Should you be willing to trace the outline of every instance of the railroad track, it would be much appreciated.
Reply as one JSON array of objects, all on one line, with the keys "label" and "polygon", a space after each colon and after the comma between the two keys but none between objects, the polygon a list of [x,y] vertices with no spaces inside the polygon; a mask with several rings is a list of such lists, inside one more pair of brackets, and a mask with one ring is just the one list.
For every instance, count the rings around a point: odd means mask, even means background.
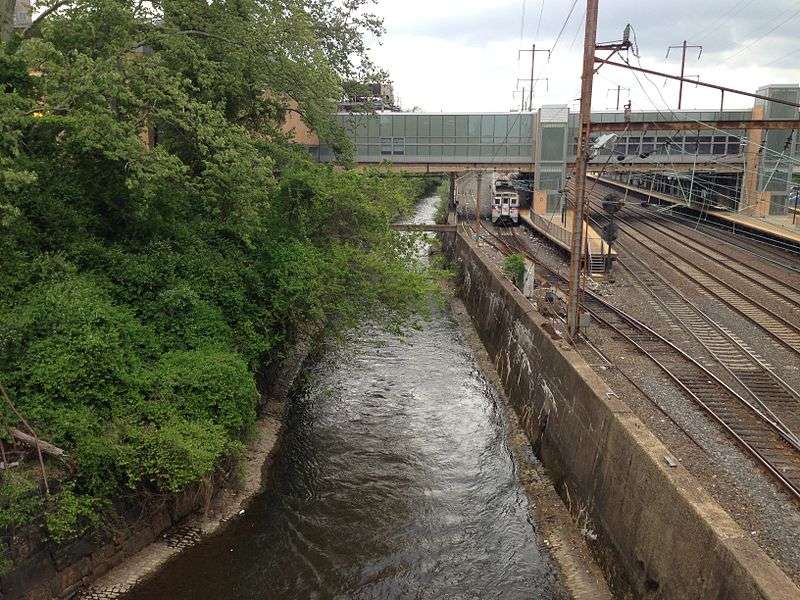
[{"label": "railroad track", "polygon": [[[778,375],[767,362],[735,334],[709,317],[660,274],[656,273],[637,257],[626,252],[624,262],[618,262],[652,299],[651,303],[663,322],[676,325],[686,335],[693,339],[745,390],[757,408],[778,428],[789,438],[800,444],[800,394]],[[618,246],[623,252],[625,247]],[[683,340],[676,341],[679,345]]]},{"label": "railroad track", "polygon": [[[733,260],[745,265],[755,268],[751,262],[754,258],[761,264],[757,270],[771,279],[784,283],[784,277],[788,272],[793,282],[791,286],[797,291],[800,280],[800,256],[794,256],[788,251],[769,248],[762,243],[753,241],[747,238],[738,237],[735,244],[730,241],[731,234],[727,234],[728,240],[715,228],[698,228],[673,214],[669,215],[648,209],[634,208],[633,212],[637,215],[662,224],[679,234],[684,238],[689,238],[718,254],[723,255],[726,260]],[[714,247],[708,246],[708,241],[713,241]]]},{"label": "railroad track", "polygon": [[584,305],[598,322],[603,323],[649,358],[683,391],[777,479],[795,499],[800,500],[800,446],[772,422],[770,418],[719,379],[705,367],[658,333],[591,293],[586,296]]},{"label": "railroad track", "polygon": [[[697,253],[705,258],[726,268],[752,283],[767,290],[774,296],[788,303],[796,308],[800,306],[800,288],[791,282],[791,273],[782,272],[778,269],[766,267],[758,268],[742,262],[740,257],[719,247],[713,248],[695,238],[690,231],[679,235],[651,222],[636,221],[636,225],[626,219],[626,224],[643,235],[656,241],[660,238],[659,245],[665,248],[663,237]],[[644,215],[637,210],[629,207],[625,209],[634,213],[638,218]],[[656,236],[646,233],[646,228],[656,232]]]},{"label": "railroad track", "polygon": [[[684,214],[685,207],[680,204],[671,205],[672,210],[668,213],[664,212],[660,216],[668,221],[681,224],[694,230],[702,230],[703,234],[713,237],[727,245],[734,246],[738,250],[744,250],[761,259],[789,269],[794,272],[800,274],[800,269],[796,264],[800,256],[800,246],[796,243],[788,242],[749,231],[745,228],[737,228],[730,222],[709,220],[705,218]],[[644,199],[648,197],[648,192],[644,190],[635,191],[619,186],[616,182],[605,180],[601,181],[595,179],[592,187],[599,187],[619,193],[621,191],[628,195]],[[736,245],[730,243],[730,239],[732,235],[737,239]],[[748,246],[747,250],[741,247]],[[789,260],[795,264],[789,264]]]},{"label": "railroad track", "polygon": [[[768,366],[752,353],[732,343],[732,336],[723,344],[710,333],[708,341],[718,344],[714,350],[749,386],[745,386],[757,399],[747,400],[721,380],[708,369],[669,340],[634,318],[591,292],[586,292],[583,305],[593,316],[596,321],[611,329],[622,340],[633,346],[652,361],[693,401],[715,421],[782,485],[796,500],[800,500],[800,442],[792,429],[794,422],[787,424],[781,402],[792,394],[769,377]],[[525,255],[560,281],[562,286],[566,283],[564,276],[540,261],[528,251],[515,235],[498,235],[486,230],[493,239],[491,244],[503,254],[518,252]],[[766,391],[777,396],[763,399]],[[684,313],[686,320],[691,317]]]},{"label": "railroad track", "polygon": [[[713,265],[701,266],[702,258],[689,262],[683,246],[676,250],[674,246],[659,238],[659,234],[648,233],[628,223],[617,221],[621,229],[629,238],[650,252],[657,253],[654,246],[662,249],[672,255],[669,264],[677,271],[704,289],[705,291],[754,323],[780,343],[796,353],[800,352],[800,291],[795,296],[790,288],[786,289],[787,297],[779,296],[772,291],[763,289],[753,280],[746,279],[735,272],[733,278],[724,278],[712,272]],[[788,319],[755,298],[765,294],[770,295],[774,303],[780,303]]]}]

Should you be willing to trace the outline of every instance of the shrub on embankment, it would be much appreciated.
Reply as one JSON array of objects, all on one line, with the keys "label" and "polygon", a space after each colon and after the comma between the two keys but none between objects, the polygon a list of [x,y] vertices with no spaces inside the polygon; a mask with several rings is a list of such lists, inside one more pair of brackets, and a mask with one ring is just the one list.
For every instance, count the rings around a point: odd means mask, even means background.
[{"label": "shrub on embankment", "polygon": [[22,415],[41,438],[66,450],[66,459],[45,464],[53,493],[45,494],[33,452],[18,467],[0,473],[0,528],[7,530],[42,521],[50,538],[61,541],[102,520],[114,504],[178,491],[207,476],[238,452],[256,417],[258,397],[254,375],[265,363],[279,359],[301,324],[312,321],[342,329],[387,308],[392,319],[402,319],[422,305],[431,286],[429,274],[417,263],[412,241],[388,228],[432,183],[383,173],[365,173],[317,165],[280,130],[287,109],[296,111],[347,157],[347,143],[330,121],[344,79],[360,70],[351,57],[363,57],[362,33],[377,28],[375,21],[352,19],[322,0],[308,0],[284,7],[275,2],[205,3],[177,0],[165,12],[133,1],[69,2],[26,35],[0,46],[0,267],[0,378],[17,410],[6,403],[0,413],[0,438],[11,453],[10,427],[23,429]]},{"label": "shrub on embankment", "polygon": [[434,217],[434,221],[439,224],[446,224],[448,219],[449,207],[450,202],[449,198],[450,192],[450,183],[449,179],[442,179],[437,187],[437,191],[438,201]]}]

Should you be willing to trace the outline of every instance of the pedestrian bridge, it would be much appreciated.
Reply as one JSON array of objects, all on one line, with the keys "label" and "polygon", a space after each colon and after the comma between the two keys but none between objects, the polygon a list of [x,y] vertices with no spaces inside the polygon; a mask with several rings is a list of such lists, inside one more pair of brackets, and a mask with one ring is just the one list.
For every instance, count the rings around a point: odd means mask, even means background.
[{"label": "pedestrian bridge", "polygon": [[[769,193],[768,205],[775,199],[776,210],[785,203],[798,150],[798,109],[758,99],[751,110],[690,110],[674,112],[630,111],[593,112],[592,133],[595,138],[604,132],[614,132],[618,137],[597,153],[589,167],[596,172],[641,172],[702,174],[714,189],[726,189],[732,209],[747,186],[750,199],[762,192]],[[527,173],[535,188],[554,196],[566,187],[567,177],[576,157],[580,117],[565,105],[546,105],[533,112],[465,113],[382,112],[374,113],[341,112],[335,118],[354,144],[356,163],[361,166],[380,165],[390,170],[414,173],[457,173],[486,170]],[[335,158],[334,150],[311,135],[295,137],[321,162],[332,162]],[[800,99],[800,85],[770,85],[759,89],[759,93],[796,102]],[[745,173],[768,173],[763,182]]]},{"label": "pedestrian bridge", "polygon": [[[534,127],[535,117],[533,113],[436,114],[426,113],[386,113],[370,114],[345,113],[337,115],[337,122],[346,132],[356,147],[356,161],[360,164],[375,164],[384,163],[395,170],[414,172],[457,172],[479,169],[518,171],[532,170],[534,159]],[[323,144],[314,150],[319,160],[326,162],[334,160],[333,150]]]}]

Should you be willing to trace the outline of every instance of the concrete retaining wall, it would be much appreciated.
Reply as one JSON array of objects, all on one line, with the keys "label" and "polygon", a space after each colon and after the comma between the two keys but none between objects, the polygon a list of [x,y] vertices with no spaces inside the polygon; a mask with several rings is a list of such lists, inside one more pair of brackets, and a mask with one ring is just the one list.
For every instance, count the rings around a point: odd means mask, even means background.
[{"label": "concrete retaining wall", "polygon": [[597,537],[592,546],[613,587],[622,597],[712,600],[798,600],[800,591],[682,466],[669,467],[667,449],[575,352],[562,342],[553,340],[542,327],[545,320],[492,263],[476,251],[473,241],[459,234],[446,236],[445,251],[460,267],[460,292],[533,446],[551,476],[558,491],[590,538]]}]

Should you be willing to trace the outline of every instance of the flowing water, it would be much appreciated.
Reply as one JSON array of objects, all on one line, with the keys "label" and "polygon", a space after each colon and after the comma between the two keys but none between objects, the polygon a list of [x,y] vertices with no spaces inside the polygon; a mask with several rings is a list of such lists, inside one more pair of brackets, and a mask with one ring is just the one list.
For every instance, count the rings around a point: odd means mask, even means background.
[{"label": "flowing water", "polygon": [[[283,444],[265,492],[255,499],[244,515],[219,534],[190,549],[128,595],[129,600],[359,598],[472,599],[563,598],[550,561],[537,542],[525,493],[518,481],[506,440],[507,430],[495,390],[486,382],[457,326],[446,310],[438,308],[422,329],[394,335],[373,327],[363,328],[335,350],[330,350],[308,375],[305,387],[292,398]],[[430,221],[435,201],[424,201],[415,219]]]}]

